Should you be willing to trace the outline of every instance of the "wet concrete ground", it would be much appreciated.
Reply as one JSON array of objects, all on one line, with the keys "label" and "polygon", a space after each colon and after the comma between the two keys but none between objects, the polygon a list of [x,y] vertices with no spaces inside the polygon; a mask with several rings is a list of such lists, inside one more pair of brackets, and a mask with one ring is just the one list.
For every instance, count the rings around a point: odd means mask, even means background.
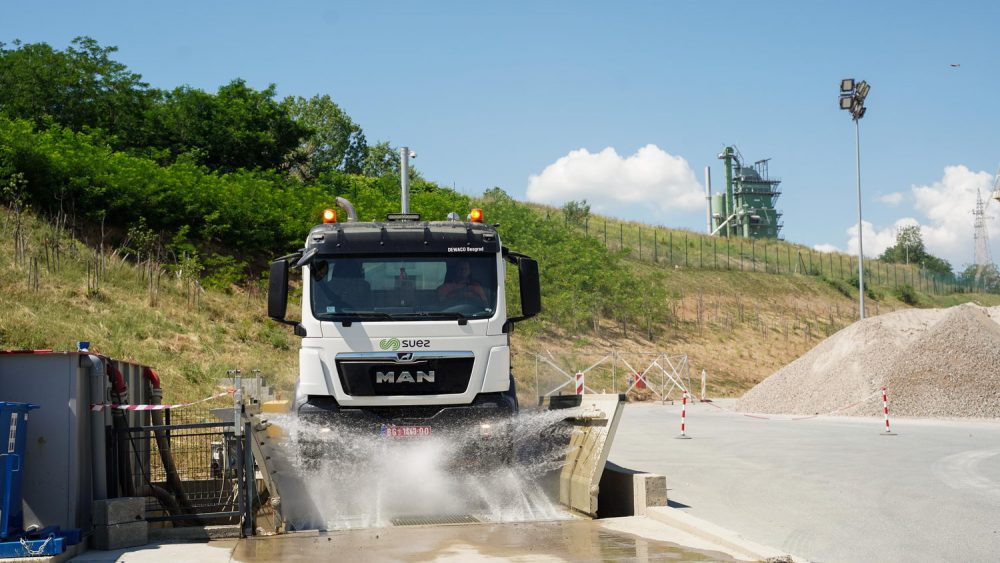
[{"label": "wet concrete ground", "polygon": [[[552,522],[454,525],[429,527],[417,526],[362,530],[292,534],[239,541],[232,554],[232,561],[247,562],[273,561],[314,563],[321,560],[380,562],[385,561],[576,561],[735,561],[722,552],[696,550],[665,541],[631,534],[598,521],[575,520]],[[615,519],[620,525],[623,521],[640,519]]]}]

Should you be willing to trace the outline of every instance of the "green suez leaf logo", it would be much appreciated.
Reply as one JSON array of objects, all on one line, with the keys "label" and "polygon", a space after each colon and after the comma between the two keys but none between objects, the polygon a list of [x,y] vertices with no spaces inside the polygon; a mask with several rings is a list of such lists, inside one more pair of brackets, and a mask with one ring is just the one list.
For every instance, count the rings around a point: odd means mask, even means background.
[{"label": "green suez leaf logo", "polygon": [[379,340],[379,348],[383,350],[388,350],[395,351],[401,348],[429,348],[431,344],[429,339],[405,339],[401,340],[397,338],[387,338]]}]

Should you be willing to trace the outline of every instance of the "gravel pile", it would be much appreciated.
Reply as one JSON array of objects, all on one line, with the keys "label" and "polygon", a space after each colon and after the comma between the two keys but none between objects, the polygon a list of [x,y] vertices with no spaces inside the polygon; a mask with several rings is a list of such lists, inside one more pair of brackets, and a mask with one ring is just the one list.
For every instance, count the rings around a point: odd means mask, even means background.
[{"label": "gravel pile", "polygon": [[929,417],[971,417],[1000,418],[1000,307],[986,308],[967,304],[946,309],[928,310],[903,310],[854,323],[823,341],[809,352],[781,369],[749,391],[737,403],[737,409],[746,412],[794,414],[882,415],[882,405],[879,388],[888,386],[891,412],[895,415]]}]

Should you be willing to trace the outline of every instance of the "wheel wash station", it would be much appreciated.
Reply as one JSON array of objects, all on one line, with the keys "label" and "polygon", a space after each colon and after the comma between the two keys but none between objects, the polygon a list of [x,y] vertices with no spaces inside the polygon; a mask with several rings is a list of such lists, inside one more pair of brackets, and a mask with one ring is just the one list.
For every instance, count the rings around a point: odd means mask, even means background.
[{"label": "wheel wash station", "polygon": [[[150,542],[292,534],[314,529],[334,530],[339,526],[311,516],[322,512],[309,497],[300,466],[284,445],[291,435],[280,427],[288,415],[289,401],[265,400],[269,390],[256,379],[227,381],[236,386],[221,399],[232,402],[232,407],[211,409],[211,420],[179,423],[171,420],[170,405],[161,405],[163,391],[153,368],[115,360],[83,349],[79,351],[7,351],[0,353],[0,397],[0,414],[10,437],[3,464],[0,558],[72,555],[89,549],[110,550],[144,545]],[[561,512],[557,518],[590,518],[633,514],[634,483],[642,483],[642,505],[666,505],[665,478],[618,469],[606,461],[623,405],[619,395],[566,395],[546,398],[543,407],[551,414],[546,439],[563,453],[538,479]],[[424,525],[454,521],[455,514],[431,516],[435,507],[426,507],[415,521]],[[487,521],[489,516],[463,515],[463,522]],[[408,525],[408,519],[396,517],[386,525]]]},{"label": "wheel wash station", "polygon": [[[182,416],[190,406],[164,404],[165,390],[154,368],[105,357],[83,341],[75,351],[21,350],[0,352],[0,416],[10,437],[3,465],[0,557],[53,557],[60,560],[88,550],[113,550],[156,542],[238,537],[254,546],[295,534],[461,524],[581,520],[645,514],[648,506],[666,506],[666,478],[618,468],[607,459],[623,407],[623,395],[579,394],[544,397],[536,409],[519,409],[511,370],[509,336],[516,323],[541,310],[537,262],[501,246],[495,226],[485,223],[480,209],[461,220],[454,213],[445,221],[425,221],[409,211],[405,189],[402,212],[376,222],[358,222],[349,201],[337,199],[348,220],[338,223],[336,210],[325,211],[323,223],[311,229],[303,249],[272,262],[267,315],[302,336],[299,379],[293,400],[276,400],[260,378],[231,377],[198,417]],[[290,268],[302,271],[301,320],[285,320]],[[518,283],[520,303],[508,303],[505,293],[507,273]],[[434,485],[426,497],[403,498],[429,483]],[[514,498],[525,510],[507,510]]]}]

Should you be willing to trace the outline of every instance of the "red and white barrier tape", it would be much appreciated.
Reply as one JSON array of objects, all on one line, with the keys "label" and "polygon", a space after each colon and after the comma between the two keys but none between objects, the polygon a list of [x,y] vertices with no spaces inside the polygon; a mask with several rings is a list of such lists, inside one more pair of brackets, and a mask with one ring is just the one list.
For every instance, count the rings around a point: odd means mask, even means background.
[{"label": "red and white barrier tape", "polygon": [[186,407],[205,402],[232,394],[232,391],[227,391],[193,402],[181,404],[91,404],[90,409],[91,412],[98,412],[106,409],[113,410],[140,411],[145,411],[173,409]]}]

